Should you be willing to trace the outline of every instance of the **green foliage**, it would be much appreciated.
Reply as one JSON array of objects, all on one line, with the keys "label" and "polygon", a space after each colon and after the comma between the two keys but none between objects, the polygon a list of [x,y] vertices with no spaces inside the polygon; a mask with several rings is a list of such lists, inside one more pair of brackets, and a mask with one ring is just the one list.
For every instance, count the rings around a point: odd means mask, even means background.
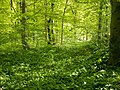
[{"label": "green foliage", "polygon": [[[21,12],[20,5],[20,1],[18,0],[15,1],[13,0],[9,1],[5,0],[0,2],[1,7],[0,10],[0,44],[5,44],[12,41],[12,43],[20,43],[17,41],[21,41],[21,29],[23,26],[21,23],[21,18],[24,17],[25,17],[26,22],[24,27],[25,27],[26,30],[25,30],[27,41],[31,48],[38,47],[45,44],[48,40],[48,33],[46,27],[47,29],[47,22],[51,17],[53,20],[53,25],[50,25],[50,29],[51,28],[53,27],[54,31],[54,36],[55,42],[56,44],[60,44],[62,40],[60,40],[62,37],[61,32],[62,34],[62,30],[60,29],[63,29],[63,44],[67,44],[73,42],[89,41],[95,39],[97,39],[98,33],[98,16],[99,12],[102,12],[102,30],[100,31],[104,39],[105,35],[108,35],[109,33],[109,28],[110,16],[110,5],[108,1],[109,0],[106,0],[102,3],[104,4],[102,10],[99,9],[100,4],[99,2],[104,0],[97,0],[99,1],[93,0],[80,0],[82,1],[76,0],[68,0],[67,4],[66,1],[67,0],[63,0],[63,2],[62,2],[59,0],[54,0],[54,6],[52,10],[51,3],[53,3],[53,1],[51,0],[44,0],[38,1],[30,0],[26,0],[26,11],[23,15]],[[63,27],[62,25],[63,22]],[[65,12],[64,10],[65,8]]]},{"label": "green foliage", "polygon": [[[1,7],[0,8],[0,88],[3,88],[3,90],[63,90],[110,90],[114,89],[119,90],[120,88],[119,84],[120,76],[119,68],[112,69],[108,69],[107,65],[109,57],[109,51],[108,47],[109,39],[110,11],[110,7],[109,0],[68,0],[68,3],[66,0],[60,1],[62,0],[26,0],[25,13],[21,13],[20,2],[21,0],[2,0],[0,3]],[[52,35],[50,30],[50,35],[54,38],[56,45],[50,45],[46,44],[48,41],[48,27],[53,30]],[[31,46],[29,50],[22,50],[22,44],[24,44]],[[102,7],[100,10],[100,2],[104,2]],[[98,26],[101,26],[101,31],[98,30]],[[21,21],[21,19],[23,16],[25,20]],[[101,17],[98,16],[101,11]],[[99,24],[99,19],[102,19],[100,23]],[[98,41],[98,36],[101,38]],[[51,22],[48,21],[52,18]],[[22,43],[20,42],[25,41]]]},{"label": "green foliage", "polygon": [[10,89],[14,90],[18,89],[27,90],[51,90],[55,89],[62,90],[72,89],[79,90],[94,90],[107,89],[105,90],[114,89],[120,89],[119,84],[119,74],[118,72],[119,68],[114,70],[110,70],[106,68],[106,60],[108,60],[108,54],[107,49],[100,49],[100,51],[94,49],[95,47],[94,45],[87,43],[80,43],[82,44],[78,44],[69,46],[56,46],[52,47],[50,46],[45,47],[41,47],[37,49],[32,49],[28,51],[22,50],[13,50],[11,51],[5,50],[0,53],[0,64],[1,62],[0,69],[0,86],[4,89],[10,90]]}]

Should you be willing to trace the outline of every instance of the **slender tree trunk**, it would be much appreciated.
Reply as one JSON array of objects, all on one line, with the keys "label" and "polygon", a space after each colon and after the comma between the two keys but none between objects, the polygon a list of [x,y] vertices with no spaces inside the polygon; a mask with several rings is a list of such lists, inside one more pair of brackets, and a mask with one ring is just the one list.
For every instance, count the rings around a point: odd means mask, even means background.
[{"label": "slender tree trunk", "polygon": [[109,42],[109,33],[108,35],[109,31],[109,21],[108,17],[109,11],[108,12],[109,6],[108,8],[108,2],[104,3],[107,4],[106,6],[105,4],[105,14],[106,12],[105,21],[105,30],[104,35],[105,41],[104,41],[107,46]]},{"label": "slender tree trunk", "polygon": [[[14,1],[10,0],[10,4],[11,14],[11,26],[12,28],[13,21],[12,16],[12,12],[13,2]],[[10,41],[12,41],[11,38]]]},{"label": "slender tree trunk", "polygon": [[111,20],[110,35],[110,57],[109,64],[112,65],[118,65],[116,64],[120,63],[120,1],[118,0],[113,0],[109,1],[111,2],[111,9],[112,7],[111,12],[112,15],[111,16]]},{"label": "slender tree trunk", "polygon": [[11,11],[12,11],[13,3],[13,2],[14,1],[10,0]]},{"label": "slender tree trunk", "polygon": [[99,17],[98,26],[98,44],[100,41],[102,36],[101,32],[102,34],[102,12],[103,6],[103,2],[101,0],[100,5],[99,11],[100,9],[99,13]]},{"label": "slender tree trunk", "polygon": [[47,23],[48,25],[47,24],[48,36],[48,44],[52,44],[52,41],[51,30],[50,26],[51,20],[50,18]]},{"label": "slender tree trunk", "polygon": [[[76,27],[76,20],[77,22],[76,18],[77,10],[75,8],[74,13],[74,40],[75,42],[77,38],[75,37],[77,37],[76,34],[77,34]],[[76,6],[76,8],[77,8],[77,7]]]},{"label": "slender tree trunk", "polygon": [[52,11],[51,24],[51,28],[52,40],[52,44],[55,45],[55,41],[54,30],[54,21],[53,17],[54,13],[53,15],[54,11],[54,3],[52,1],[51,6]]},{"label": "slender tree trunk", "polygon": [[105,22],[106,26],[105,31],[107,35],[108,29],[109,31],[108,26],[108,7],[107,5],[105,9],[106,11],[106,17],[104,18],[106,18]]},{"label": "slender tree trunk", "polygon": [[66,12],[68,0],[66,0],[66,1],[63,13],[62,18],[62,22],[61,35],[61,46],[63,44],[63,40],[64,32],[64,17]]},{"label": "slender tree trunk", "polygon": [[48,23],[47,20],[47,0],[45,0],[44,4],[45,10],[45,19],[44,17],[45,21],[45,27],[44,25],[45,29],[45,41],[48,42],[47,33],[48,33],[47,30],[48,26],[47,28],[48,25],[46,24]]},{"label": "slender tree trunk", "polygon": [[26,5],[25,0],[22,0],[22,2],[20,2],[20,6],[22,11],[22,15],[21,24],[22,25],[21,32],[21,36],[23,48],[24,49],[26,50],[30,48],[28,42],[27,44],[27,39],[26,26],[26,19],[24,15],[26,12]]},{"label": "slender tree trunk", "polygon": [[51,16],[50,16],[48,21],[47,22],[48,37],[48,44],[55,45],[55,40],[54,31],[54,27],[53,16],[54,8],[54,4],[52,0],[51,7]]},{"label": "slender tree trunk", "polygon": [[12,16],[13,18],[13,10],[15,14],[16,13],[13,5],[13,0],[10,0],[10,4],[11,14],[11,27],[14,23],[13,20]]},{"label": "slender tree trunk", "polygon": [[[33,44],[34,44],[36,39],[35,38],[35,32],[33,32]],[[35,6],[35,2],[33,5],[33,15],[35,15],[35,8],[36,10]],[[34,25],[34,29],[36,27],[35,23]],[[35,18],[34,21],[35,22],[36,22]]]},{"label": "slender tree trunk", "polygon": [[88,39],[88,33],[89,33],[86,27],[86,42]]}]

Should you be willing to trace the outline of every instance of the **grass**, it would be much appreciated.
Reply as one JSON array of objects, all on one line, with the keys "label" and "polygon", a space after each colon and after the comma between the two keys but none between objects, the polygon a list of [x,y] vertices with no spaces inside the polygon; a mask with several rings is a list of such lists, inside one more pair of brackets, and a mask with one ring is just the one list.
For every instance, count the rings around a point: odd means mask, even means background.
[{"label": "grass", "polygon": [[11,51],[5,50],[5,49],[1,51],[0,56],[0,87],[1,87],[5,90],[119,90],[120,86],[119,82],[120,82],[119,68],[114,69],[116,70],[111,70],[106,68],[106,63],[108,56],[107,50],[103,49],[97,50],[94,49],[94,47],[87,43],[85,43],[80,45],[62,46],[58,46],[50,47],[52,46],[41,47],[36,49],[32,49],[27,51],[16,49],[18,50],[9,50]]}]

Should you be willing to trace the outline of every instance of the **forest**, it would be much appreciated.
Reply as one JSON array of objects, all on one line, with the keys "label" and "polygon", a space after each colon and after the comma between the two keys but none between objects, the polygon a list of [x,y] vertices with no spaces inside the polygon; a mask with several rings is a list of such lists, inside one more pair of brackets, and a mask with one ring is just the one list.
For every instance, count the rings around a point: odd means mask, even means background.
[{"label": "forest", "polygon": [[0,90],[120,90],[120,0],[0,0]]}]

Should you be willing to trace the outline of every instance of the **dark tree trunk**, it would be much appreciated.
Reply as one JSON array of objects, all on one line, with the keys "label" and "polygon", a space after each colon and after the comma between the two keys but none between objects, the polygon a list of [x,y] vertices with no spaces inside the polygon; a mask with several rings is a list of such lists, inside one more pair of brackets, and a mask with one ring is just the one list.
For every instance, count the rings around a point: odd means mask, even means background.
[{"label": "dark tree trunk", "polygon": [[116,0],[112,0],[110,1],[111,3],[111,14],[112,12],[111,21],[111,25],[110,30],[111,28],[110,33],[110,57],[109,64],[112,65],[118,65],[116,64],[120,63],[120,1]]},{"label": "dark tree trunk", "polygon": [[14,1],[10,0],[11,11],[12,11],[13,3],[13,2]]},{"label": "dark tree trunk", "polygon": [[28,42],[27,44],[27,39],[26,26],[26,19],[24,15],[26,12],[26,5],[25,0],[22,0],[22,2],[20,2],[20,7],[22,11],[22,15],[21,24],[22,25],[21,32],[21,37],[22,41],[23,49],[25,49],[25,50],[30,48]]},{"label": "dark tree trunk", "polygon": [[[55,41],[54,30],[54,20],[52,15],[51,20],[51,28],[52,40],[52,44],[55,45]],[[52,14],[53,16],[54,10],[54,3],[53,2],[51,4]]]},{"label": "dark tree trunk", "polygon": [[50,20],[49,18],[47,27],[48,33],[48,44],[52,44],[52,40],[50,27],[51,19]]},{"label": "dark tree trunk", "polygon": [[48,38],[48,44],[55,45],[55,40],[53,27],[54,27],[53,21],[53,17],[54,7],[54,3],[52,1],[51,6],[51,15],[53,16],[50,16],[48,22],[47,20],[47,24]]}]

